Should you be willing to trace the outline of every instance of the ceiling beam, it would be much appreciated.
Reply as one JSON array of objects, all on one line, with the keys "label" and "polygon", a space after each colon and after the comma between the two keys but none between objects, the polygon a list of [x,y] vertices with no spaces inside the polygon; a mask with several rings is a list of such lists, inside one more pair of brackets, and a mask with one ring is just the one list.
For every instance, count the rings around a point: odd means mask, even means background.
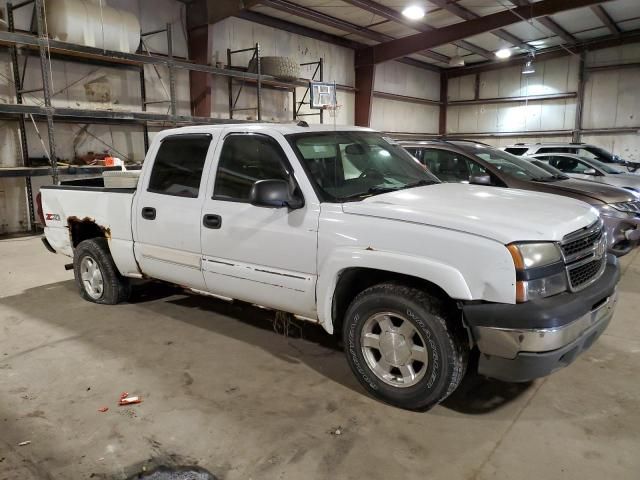
[{"label": "ceiling beam", "polygon": [[[546,27],[550,31],[561,38],[567,43],[571,44],[575,44],[578,40],[548,16],[544,16],[537,19],[539,23]],[[531,4],[530,0],[511,0],[512,3],[518,6],[528,6]]]},{"label": "ceiling beam", "polygon": [[237,15],[241,11],[248,9],[260,3],[260,0],[192,0],[188,5],[201,8],[204,14],[202,18],[199,19],[198,26],[206,24],[212,24],[220,21],[226,18]]},{"label": "ceiling beam", "polygon": [[[394,41],[393,37],[377,32],[366,27],[360,26],[297,4],[291,2],[286,0],[264,0],[259,3],[265,6],[271,8],[302,18],[316,22],[342,31],[364,37],[379,43]],[[421,48],[410,53],[420,55],[442,63],[449,63],[450,57]]]},{"label": "ceiling beam", "polygon": [[482,17],[472,20],[462,22],[428,32],[423,32],[399,39],[393,40],[361,50],[356,54],[356,65],[376,64],[414,53],[426,49],[432,48],[482,33],[494,30],[523,21],[577,8],[586,7],[603,2],[603,0],[542,0],[531,5],[518,7]]},{"label": "ceiling beam", "polygon": [[[626,32],[619,35],[606,37],[588,41],[566,48],[555,47],[544,50],[536,54],[536,61],[539,62],[570,55],[578,55],[583,51],[590,51],[614,47],[634,43],[640,43],[640,29]],[[449,69],[445,70],[448,77],[453,78],[463,76],[472,75],[488,71],[518,66],[522,66],[525,61],[529,58],[527,55],[520,55],[509,58],[509,60],[488,62],[471,66]]]},{"label": "ceiling beam", "polygon": [[621,31],[614,21],[606,11],[601,5],[595,5],[591,7],[592,11],[600,20],[610,31],[614,35],[620,35]]},{"label": "ceiling beam", "polygon": [[[413,21],[406,18],[398,11],[370,0],[343,0],[344,2],[352,5],[379,16],[417,31],[422,32],[428,32],[436,29],[422,21]],[[463,40],[454,42],[454,45],[481,56],[487,59],[493,59],[493,53],[487,50]],[[430,2],[436,4],[438,2]]]},{"label": "ceiling beam", "polygon": [[578,41],[573,35],[568,32],[548,16],[544,16],[537,19],[537,21],[545,27],[556,35],[563,39],[566,43],[570,44],[574,44]]},{"label": "ceiling beam", "polygon": [[[306,37],[322,41],[331,44],[354,50],[368,47],[367,45],[350,39],[334,35],[304,26],[249,10],[237,13],[236,17],[259,24],[282,30]],[[403,63],[419,68],[431,71],[440,72],[440,68],[432,64],[421,62],[415,59],[406,57],[397,59],[398,62]]]},{"label": "ceiling beam", "polygon": [[[452,3],[448,0],[430,0],[431,3],[465,20],[471,20],[482,17],[481,16],[466,8],[456,3]],[[499,29],[490,33],[508,42],[514,46],[530,51],[536,50],[532,46],[528,45],[516,36],[503,29]],[[490,59],[494,59],[492,55]]]}]

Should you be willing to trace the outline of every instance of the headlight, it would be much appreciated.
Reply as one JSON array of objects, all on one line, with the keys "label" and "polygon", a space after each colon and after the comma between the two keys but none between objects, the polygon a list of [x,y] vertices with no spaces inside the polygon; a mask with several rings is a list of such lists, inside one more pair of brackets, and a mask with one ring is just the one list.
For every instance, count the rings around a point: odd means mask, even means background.
[{"label": "headlight", "polygon": [[516,243],[508,245],[507,247],[513,259],[516,272],[516,300],[520,303],[535,299],[548,297],[566,291],[568,286],[562,254],[556,243],[546,242],[544,243]]},{"label": "headlight", "polygon": [[607,204],[597,207],[599,211],[601,216],[612,218],[623,219],[633,218],[636,214],[634,212],[629,210],[630,206],[626,203],[621,203]]}]

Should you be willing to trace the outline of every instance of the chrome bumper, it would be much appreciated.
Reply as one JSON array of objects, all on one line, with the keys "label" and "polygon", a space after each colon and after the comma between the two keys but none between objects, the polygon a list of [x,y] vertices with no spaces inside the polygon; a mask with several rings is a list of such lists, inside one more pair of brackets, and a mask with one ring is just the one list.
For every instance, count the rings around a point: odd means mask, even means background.
[{"label": "chrome bumper", "polygon": [[557,328],[543,329],[514,329],[479,326],[472,327],[472,333],[479,349],[482,354],[496,356],[508,359],[514,359],[521,352],[530,352],[534,353],[547,352],[559,349],[574,342],[586,331],[599,324],[608,323],[613,315],[617,300],[617,292],[608,297],[599,305],[591,311],[570,323]]}]

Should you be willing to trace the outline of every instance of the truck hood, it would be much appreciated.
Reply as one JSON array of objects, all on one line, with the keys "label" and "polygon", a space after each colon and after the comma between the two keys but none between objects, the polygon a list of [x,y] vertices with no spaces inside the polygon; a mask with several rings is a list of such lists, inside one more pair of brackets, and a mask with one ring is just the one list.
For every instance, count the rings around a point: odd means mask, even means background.
[{"label": "truck hood", "polygon": [[586,203],[560,196],[522,190],[451,183],[445,183],[380,194],[358,202],[343,203],[344,213],[422,224],[459,231],[493,239],[505,244],[517,241],[560,241],[565,235],[589,225],[597,220],[599,214]]},{"label": "truck hood", "polygon": [[[595,181],[576,179],[570,179],[547,183],[543,183],[551,192],[551,188],[560,195],[567,193],[574,195],[581,195],[590,199],[595,201],[585,200],[590,203],[614,203],[627,202],[635,200],[633,194],[618,187]],[[640,179],[635,183],[640,189]],[[616,177],[617,175],[607,176],[607,184],[610,177]]]},{"label": "truck hood", "polygon": [[631,188],[635,190],[640,192],[640,176],[635,174],[624,173],[620,174],[614,174],[605,176],[603,181],[610,185],[618,187],[627,188]]}]

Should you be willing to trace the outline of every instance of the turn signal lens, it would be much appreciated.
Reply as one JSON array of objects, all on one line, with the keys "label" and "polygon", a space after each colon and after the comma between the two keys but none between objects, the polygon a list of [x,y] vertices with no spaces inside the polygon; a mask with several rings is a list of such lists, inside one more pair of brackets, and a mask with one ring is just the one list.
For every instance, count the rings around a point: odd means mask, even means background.
[{"label": "turn signal lens", "polygon": [[513,259],[516,270],[524,270],[525,266],[523,258],[518,246],[514,244],[507,245],[507,247]]}]

